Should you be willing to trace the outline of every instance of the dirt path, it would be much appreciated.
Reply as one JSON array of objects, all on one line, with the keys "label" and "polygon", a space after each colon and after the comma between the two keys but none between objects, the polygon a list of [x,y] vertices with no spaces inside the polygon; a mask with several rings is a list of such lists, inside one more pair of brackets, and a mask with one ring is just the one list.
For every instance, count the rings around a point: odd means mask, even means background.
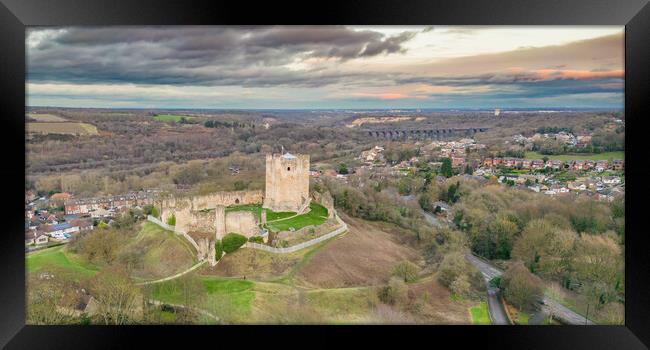
[{"label": "dirt path", "polygon": [[164,282],[167,281],[180,277],[196,269],[207,262],[207,260],[203,260],[186,270],[171,276],[156,280],[137,283],[136,285],[146,285]]},{"label": "dirt path", "polygon": [[159,306],[166,305],[176,308],[188,309],[199,313],[209,317],[217,321],[218,322],[220,322],[220,318],[206,310],[198,308],[185,306],[186,305],[175,304],[164,302],[158,300],[152,299],[147,299],[147,302],[151,303],[151,304]]}]

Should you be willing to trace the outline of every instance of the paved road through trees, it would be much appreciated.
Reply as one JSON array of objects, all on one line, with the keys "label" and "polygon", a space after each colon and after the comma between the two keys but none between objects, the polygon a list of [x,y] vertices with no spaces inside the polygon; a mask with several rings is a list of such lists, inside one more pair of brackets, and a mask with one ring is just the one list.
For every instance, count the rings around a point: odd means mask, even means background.
[{"label": "paved road through trees", "polygon": [[[585,316],[579,314],[569,309],[556,301],[544,296],[542,310],[547,313],[551,314],[565,323],[573,325],[593,325],[596,324],[589,320],[585,320]],[[471,254],[467,254],[466,257],[483,275],[487,282],[488,281],[495,277],[499,277],[503,274],[502,270],[489,264],[489,263]],[[498,297],[490,297],[490,288],[488,282],[488,304],[491,316],[493,307],[489,304],[495,302],[490,299],[496,299],[498,303]],[[495,305],[495,312],[499,312]],[[500,309],[504,309],[501,306]]]}]

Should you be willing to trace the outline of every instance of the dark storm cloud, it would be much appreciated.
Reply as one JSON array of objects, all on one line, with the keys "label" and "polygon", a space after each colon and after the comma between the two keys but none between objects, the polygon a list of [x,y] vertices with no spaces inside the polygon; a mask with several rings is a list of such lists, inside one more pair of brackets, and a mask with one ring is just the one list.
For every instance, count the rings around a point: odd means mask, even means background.
[{"label": "dark storm cloud", "polygon": [[416,32],[405,32],[391,36],[369,30],[356,31],[348,28],[331,26],[323,27],[285,26],[281,27],[136,27],[68,28],[28,49],[28,69],[30,81],[60,81],[82,83],[128,82],[147,84],[226,85],[260,86],[290,84],[312,86],[324,85],[346,78],[340,74],[309,71],[297,73],[282,66],[298,60],[314,58],[341,61],[357,58],[404,52],[402,44],[415,36]]}]

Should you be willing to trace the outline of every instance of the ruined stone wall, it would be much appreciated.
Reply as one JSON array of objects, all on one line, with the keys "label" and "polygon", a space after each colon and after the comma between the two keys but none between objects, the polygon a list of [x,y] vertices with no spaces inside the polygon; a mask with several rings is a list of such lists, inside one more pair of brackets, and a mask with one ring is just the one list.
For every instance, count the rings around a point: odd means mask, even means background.
[{"label": "ruined stone wall", "polygon": [[200,231],[216,232],[219,228],[216,223],[215,212],[218,207],[224,208],[224,206],[250,204],[262,204],[264,197],[264,192],[260,190],[245,191],[217,192],[212,194],[200,196],[178,197],[174,197],[166,198],[157,204],[160,208],[161,212],[161,220],[166,223],[168,218],[173,214],[176,218],[176,228],[182,231],[187,232],[195,230]]},{"label": "ruined stone wall", "polygon": [[220,239],[227,233],[226,228],[226,216],[225,207],[223,206],[218,206],[215,210],[215,217],[214,217],[216,229],[216,239]]},{"label": "ruined stone wall", "polygon": [[[247,237],[259,234],[258,220],[252,212],[246,211],[230,212],[226,213],[224,206],[218,206],[215,210],[205,211],[190,211],[186,209],[181,211],[174,212],[176,219],[176,229],[185,232],[197,231],[204,232],[213,232],[216,239],[221,239],[226,233],[233,232],[239,233]],[[165,222],[172,212],[168,210],[167,215],[163,215],[163,222]]]},{"label": "ruined stone wall", "polygon": [[216,192],[208,195],[179,197],[173,197],[166,198],[161,202],[160,206],[163,213],[170,210],[175,211],[181,211],[187,209],[191,211],[196,211],[208,209],[213,209],[219,206],[227,206],[245,204],[261,204],[264,199],[264,192],[261,190],[246,190],[242,191]]},{"label": "ruined stone wall", "polygon": [[334,209],[334,202],[333,198],[329,192],[330,191],[327,191],[323,193],[315,192],[312,193],[312,197],[314,201],[324,206],[328,211],[328,218],[333,218],[335,210]]},{"label": "ruined stone wall", "polygon": [[241,234],[247,237],[247,238],[252,236],[259,235],[260,229],[259,230],[257,219],[253,212],[245,211],[239,211],[237,212],[230,212],[226,213],[226,217],[225,224],[227,233],[233,232]]},{"label": "ruined stone wall", "polygon": [[310,160],[309,155],[304,155],[300,154],[294,155],[268,154],[266,157],[266,181],[265,188],[264,207],[277,211],[292,211],[297,212],[301,206],[309,197],[309,174]]}]

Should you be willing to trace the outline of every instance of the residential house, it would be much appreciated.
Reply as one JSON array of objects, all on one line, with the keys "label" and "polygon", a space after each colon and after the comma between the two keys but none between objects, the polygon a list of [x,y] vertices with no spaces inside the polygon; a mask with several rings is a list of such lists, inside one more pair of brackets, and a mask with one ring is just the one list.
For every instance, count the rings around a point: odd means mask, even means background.
[{"label": "residential house", "polygon": [[596,162],[595,169],[596,171],[601,172],[606,171],[604,170],[608,169],[609,165],[607,160],[599,160]]},{"label": "residential house", "polygon": [[585,183],[580,183],[576,181],[572,182],[569,182],[567,185],[570,190],[583,191],[587,189],[587,187]]},{"label": "residential house", "polygon": [[545,164],[549,165],[553,170],[559,170],[562,166],[562,161],[558,160],[551,160]]},{"label": "residential house", "polygon": [[92,220],[80,219],[74,219],[69,221],[69,224],[73,227],[78,227],[80,232],[81,231],[86,231],[93,230],[94,228]]},{"label": "residential house", "polygon": [[612,169],[617,170],[624,170],[624,160],[618,159],[614,160],[613,159]]},{"label": "residential house", "polygon": [[586,169],[585,166],[586,161],[582,160],[575,160],[573,164],[573,169],[576,170],[584,170]]},{"label": "residential house", "polygon": [[25,235],[25,245],[35,245],[33,244],[39,245],[46,244],[49,240],[48,236],[41,233],[33,232],[26,232]]},{"label": "residential house", "polygon": [[493,159],[491,158],[485,158],[483,161],[483,166],[490,167],[494,166],[493,165]]},{"label": "residential house", "polygon": [[621,182],[621,181],[620,177],[616,176],[604,176],[602,177],[602,181],[604,184],[611,185],[620,184]]},{"label": "residential house", "polygon": [[77,199],[69,200],[65,202],[65,213],[69,215],[72,214],[86,214],[99,209],[108,209],[117,208],[115,209],[128,208],[137,206],[141,207],[152,204],[156,194],[161,191],[155,189],[149,189],[144,191],[134,192],[130,192],[126,194],[106,197],[100,197]]},{"label": "residential house", "polygon": [[31,245],[35,244],[35,232],[26,231],[25,234],[25,245]]},{"label": "residential house", "polygon": [[56,193],[49,197],[51,203],[57,206],[60,206],[64,204],[64,202],[69,200],[73,198],[72,194],[64,192],[60,193]]},{"label": "residential house", "polygon": [[504,158],[504,165],[507,167],[515,167],[517,164],[517,159],[508,157],[510,158]]},{"label": "residential house", "polygon": [[464,157],[452,156],[451,160],[452,162],[452,167],[457,167],[461,166],[465,163],[465,159]]},{"label": "residential house", "polygon": [[71,233],[76,233],[80,231],[80,228],[77,226],[73,226],[69,223],[60,223],[62,224],[51,225],[47,225],[45,228],[46,233],[51,237],[57,238],[62,237],[66,237],[62,239],[66,239]]},{"label": "residential house", "polygon": [[48,236],[42,234],[37,236],[36,235],[35,244],[39,245],[47,243],[49,239]]},{"label": "residential house", "polygon": [[530,167],[533,169],[540,169],[544,168],[545,163],[544,162],[542,159],[534,159],[536,160],[532,160]]}]

